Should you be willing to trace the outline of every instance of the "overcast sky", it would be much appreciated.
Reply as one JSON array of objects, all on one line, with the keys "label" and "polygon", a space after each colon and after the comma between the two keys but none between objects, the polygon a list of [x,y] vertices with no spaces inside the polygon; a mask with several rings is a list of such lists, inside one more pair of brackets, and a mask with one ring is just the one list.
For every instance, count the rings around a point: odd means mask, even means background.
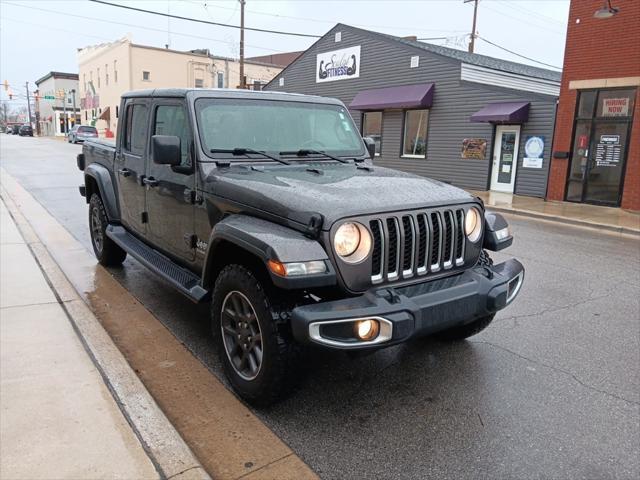
[{"label": "overcast sky", "polygon": [[[0,0],[0,80],[7,80],[15,93],[23,94],[25,81],[33,82],[50,71],[78,72],[76,49],[89,45],[112,41],[130,33],[135,43],[163,47],[168,43],[172,49],[185,50],[207,47],[213,54],[232,57],[238,56],[239,30],[161,17],[81,0]],[[455,0],[247,0],[245,18],[246,26],[321,35],[339,22],[399,36],[416,35],[420,38],[447,37],[430,42],[465,49],[471,28],[473,4]],[[569,0],[480,0],[477,31],[479,35],[498,45],[541,62],[561,67],[564,49]],[[240,16],[238,0],[107,0],[115,3],[188,17],[238,25]],[[245,32],[246,56],[307,49],[315,39],[253,32]],[[511,60],[541,66],[478,40],[475,52]],[[7,98],[3,88],[0,96]]]}]

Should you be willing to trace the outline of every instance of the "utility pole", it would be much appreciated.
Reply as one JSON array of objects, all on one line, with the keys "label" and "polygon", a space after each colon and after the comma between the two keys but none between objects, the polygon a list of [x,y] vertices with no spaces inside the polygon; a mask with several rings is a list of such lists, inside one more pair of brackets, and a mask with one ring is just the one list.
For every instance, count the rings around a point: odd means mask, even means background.
[{"label": "utility pole", "polygon": [[240,36],[240,55],[239,64],[240,86],[241,90],[246,88],[244,71],[244,8],[246,1],[244,0],[239,0],[241,8],[241,16],[240,23],[241,21]]},{"label": "utility pole", "polygon": [[68,123],[67,119],[66,106],[67,94],[66,90],[62,89],[63,95],[63,126],[61,129],[61,133],[65,135],[68,130]]},{"label": "utility pole", "polygon": [[25,85],[26,87],[26,93],[28,112],[28,120],[29,126],[32,126],[31,108],[29,90],[29,82],[27,81]]},{"label": "utility pole", "polygon": [[76,91],[77,90],[73,89],[71,91],[72,96],[73,108],[73,125],[75,126],[77,123],[78,122],[76,110]]},{"label": "utility pole", "polygon": [[40,116],[40,107],[39,103],[40,101],[39,90],[34,91],[34,99],[35,115],[36,131],[36,135],[39,136],[41,135]]},{"label": "utility pole", "polygon": [[472,29],[470,37],[470,41],[468,49],[469,53],[474,53],[475,40],[476,34],[477,12],[479,0],[464,0],[464,3],[468,3],[472,1],[474,2],[474,11],[473,16]]}]

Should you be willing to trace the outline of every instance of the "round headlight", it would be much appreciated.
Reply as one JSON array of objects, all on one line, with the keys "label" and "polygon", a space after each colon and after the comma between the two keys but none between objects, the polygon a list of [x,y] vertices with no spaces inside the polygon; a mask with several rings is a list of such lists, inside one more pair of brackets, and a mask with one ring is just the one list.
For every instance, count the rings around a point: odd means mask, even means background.
[{"label": "round headlight", "polygon": [[480,237],[482,229],[482,220],[480,212],[475,207],[471,207],[466,213],[465,218],[465,233],[468,239],[472,242],[476,242]]},{"label": "round headlight", "polygon": [[334,249],[341,259],[349,263],[358,263],[368,256],[371,250],[371,237],[367,229],[360,224],[348,222],[341,225],[336,231],[334,238]]}]

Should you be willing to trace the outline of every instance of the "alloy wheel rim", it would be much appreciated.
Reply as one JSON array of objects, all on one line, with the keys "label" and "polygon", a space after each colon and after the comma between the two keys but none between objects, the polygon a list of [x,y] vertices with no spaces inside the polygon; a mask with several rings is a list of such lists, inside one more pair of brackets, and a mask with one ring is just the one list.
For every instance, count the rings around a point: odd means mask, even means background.
[{"label": "alloy wheel rim", "polygon": [[261,369],[263,358],[263,346],[260,325],[254,308],[246,296],[240,292],[234,290],[227,294],[222,305],[220,317],[221,332],[226,354],[236,373],[245,380],[252,380],[257,377]]},{"label": "alloy wheel rim", "polygon": [[103,242],[103,234],[98,209],[94,207],[91,213],[91,224],[92,234],[94,245],[98,251],[98,252],[102,252]]}]

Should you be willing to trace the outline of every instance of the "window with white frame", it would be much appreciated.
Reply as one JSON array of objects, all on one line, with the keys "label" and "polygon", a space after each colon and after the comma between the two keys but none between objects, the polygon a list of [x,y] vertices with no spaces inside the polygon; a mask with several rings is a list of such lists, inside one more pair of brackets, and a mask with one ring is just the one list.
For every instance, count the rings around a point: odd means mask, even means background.
[{"label": "window with white frame", "polygon": [[114,60],[113,63],[114,78],[114,82],[117,83],[118,79],[117,70],[117,60]]},{"label": "window with white frame", "polygon": [[224,73],[222,72],[217,72],[217,88],[224,88]]},{"label": "window with white frame", "polygon": [[363,116],[363,126],[362,131],[363,137],[369,137],[373,139],[375,143],[375,155],[378,156],[381,154],[382,130],[382,126],[383,112],[366,112]]},{"label": "window with white frame", "polygon": [[150,72],[148,71],[143,71],[142,74],[142,80],[145,81],[150,81]]},{"label": "window with white frame", "polygon": [[403,145],[402,156],[406,157],[421,158],[426,158],[428,110],[410,110],[405,111],[404,128]]}]

